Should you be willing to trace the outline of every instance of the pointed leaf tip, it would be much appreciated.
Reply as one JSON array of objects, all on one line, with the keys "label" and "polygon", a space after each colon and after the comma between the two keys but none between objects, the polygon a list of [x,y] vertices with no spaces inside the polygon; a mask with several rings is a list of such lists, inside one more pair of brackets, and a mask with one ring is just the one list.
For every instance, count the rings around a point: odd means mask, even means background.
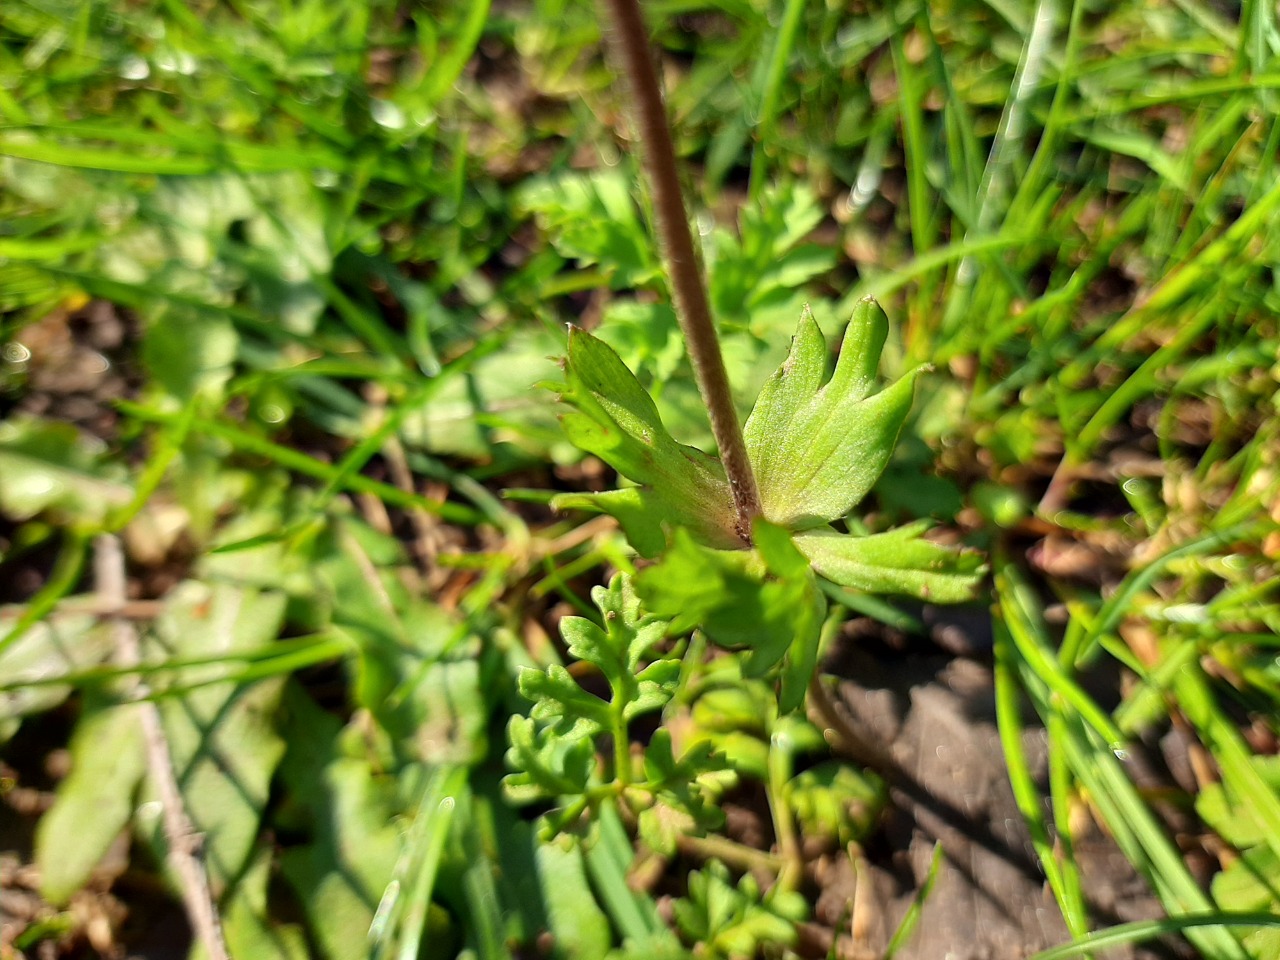
[{"label": "pointed leaf tip", "polygon": [[846,328],[835,370],[827,389],[849,400],[860,401],[868,395],[877,378],[880,360],[889,330],[888,318],[877,302],[869,297],[859,301]]}]

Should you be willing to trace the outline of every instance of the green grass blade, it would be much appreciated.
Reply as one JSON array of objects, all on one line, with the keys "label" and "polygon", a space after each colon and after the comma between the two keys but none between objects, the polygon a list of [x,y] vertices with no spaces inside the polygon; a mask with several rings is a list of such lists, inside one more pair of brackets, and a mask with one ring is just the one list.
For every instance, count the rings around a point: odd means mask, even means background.
[{"label": "green grass blade", "polygon": [[1092,654],[1094,645],[1102,635],[1113,633],[1130,610],[1136,596],[1151,586],[1170,564],[1178,560],[1211,552],[1219,548],[1228,547],[1236,541],[1250,538],[1260,530],[1259,521],[1250,520],[1199,536],[1170,550],[1140,570],[1130,573],[1115,592],[1102,606],[1095,621],[1090,627],[1079,645],[1076,662],[1081,662]]},{"label": "green grass blade", "polygon": [[[332,480],[338,472],[336,467],[228,424],[201,418],[196,425],[196,430],[226,441],[241,451],[266,458],[292,471],[323,481]],[[467,507],[447,502],[439,502],[356,473],[339,481],[343,490],[372,494],[390,505],[423,510],[451,521],[470,524],[482,522],[483,516]],[[161,423],[174,423],[178,416],[122,400],[119,405],[122,410],[139,420]]]},{"label": "green grass blade", "polygon": [[[1082,718],[1062,697],[1056,697],[1045,679],[1023,659],[1018,665],[1021,680],[1042,718],[1058,714],[1057,744],[1076,778],[1081,782],[1121,850],[1151,885],[1170,915],[1203,914],[1215,908],[1190,873],[1183,858],[1124,771],[1113,745],[1091,731]],[[1020,630],[1037,633],[1035,644],[1047,646],[1049,642],[1038,616],[1038,606],[1025,595],[1019,597],[1010,590],[1007,577],[997,575],[998,613],[1014,635]],[[1248,957],[1240,943],[1224,929],[1203,929],[1188,936],[1207,956],[1229,960]]]},{"label": "green grass blade", "polygon": [[86,534],[73,531],[69,531],[48,578],[28,603],[18,619],[6,634],[0,637],[0,654],[24,636],[32,626],[44,619],[77,585],[87,555],[89,538]]},{"label": "green grass blade", "polygon": [[[1017,672],[1016,652],[1007,627],[997,621],[995,625],[995,657],[994,678],[997,726],[1016,804],[1027,825],[1033,846],[1070,932],[1077,938],[1087,933],[1088,918],[1081,894],[1078,875],[1073,861],[1056,855],[1043,812],[1041,796],[1030,769],[1022,742],[1023,729]],[[1061,835],[1065,841],[1069,836]]]},{"label": "green grass blade", "polygon": [[761,192],[767,184],[764,168],[767,146],[775,138],[778,107],[782,86],[787,74],[787,66],[794,48],[798,31],[807,5],[804,0],[787,0],[781,23],[773,38],[773,44],[767,59],[767,67],[759,99],[757,128],[758,136],[753,147],[750,166],[749,197],[752,202],[758,202]]},{"label": "green grass blade", "polygon": [[1072,943],[1036,953],[1028,960],[1068,960],[1075,957],[1086,956],[1098,951],[1145,941],[1169,934],[1175,934],[1202,927],[1224,927],[1255,928],[1280,927],[1280,915],[1257,912],[1240,912],[1215,911],[1202,914],[1126,923],[1090,934]]}]

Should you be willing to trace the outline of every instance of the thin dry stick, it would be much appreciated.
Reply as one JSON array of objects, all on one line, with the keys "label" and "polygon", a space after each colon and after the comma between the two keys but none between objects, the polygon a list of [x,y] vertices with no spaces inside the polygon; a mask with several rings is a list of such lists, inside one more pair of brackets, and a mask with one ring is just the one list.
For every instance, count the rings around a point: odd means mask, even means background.
[{"label": "thin dry stick", "polygon": [[707,405],[712,430],[731,489],[737,516],[737,533],[746,544],[751,542],[752,523],[762,512],[758,489],[746,452],[741,428],[736,414],[679,183],[678,170],[665,105],[638,0],[606,0],[613,22],[612,41],[631,87],[644,160],[652,192],[656,224],[671,283],[677,317],[682,330],[700,392]]},{"label": "thin dry stick", "polygon": [[[159,792],[169,861],[178,878],[188,919],[209,960],[230,960],[217,909],[201,857],[202,839],[187,815],[157,705],[148,696],[146,685],[139,679],[135,691],[139,703],[149,770]],[[122,613],[126,606],[126,579],[123,553],[118,536],[104,533],[95,540],[94,551],[96,586],[115,633],[117,661],[123,666],[136,667],[141,661],[139,640],[133,625]]]}]

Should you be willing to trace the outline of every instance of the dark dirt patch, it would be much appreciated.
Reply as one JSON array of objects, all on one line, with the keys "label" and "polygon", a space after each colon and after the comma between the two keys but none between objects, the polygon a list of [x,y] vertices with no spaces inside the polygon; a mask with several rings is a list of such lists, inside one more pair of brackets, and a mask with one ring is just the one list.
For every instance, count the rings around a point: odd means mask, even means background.
[{"label": "dark dirt patch", "polygon": [[[1014,960],[1071,939],[1042,873],[1011,790],[995,723],[991,667],[978,661],[927,651],[911,652],[890,661],[850,646],[836,651],[829,670],[840,677],[836,707],[860,741],[852,749],[890,784],[891,807],[882,836],[869,849],[868,877],[875,893],[863,918],[859,956],[879,956],[926,878],[936,843],[942,847],[942,863],[913,937],[896,956],[910,960]],[[1105,924],[1164,916],[1162,907],[1114,844],[1093,826],[1074,844],[1095,921]],[[1047,795],[1047,740],[1043,728],[1028,718],[1022,741],[1034,773]],[[1173,941],[1120,950],[1107,955],[1138,959],[1195,956]],[[817,910],[830,917],[850,895],[847,877],[824,892]]]}]

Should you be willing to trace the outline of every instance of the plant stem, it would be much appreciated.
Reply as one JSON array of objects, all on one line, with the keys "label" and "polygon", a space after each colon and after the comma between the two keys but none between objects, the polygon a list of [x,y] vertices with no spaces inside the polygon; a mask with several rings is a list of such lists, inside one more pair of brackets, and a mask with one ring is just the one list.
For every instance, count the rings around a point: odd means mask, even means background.
[{"label": "plant stem", "polygon": [[744,543],[750,543],[752,523],[762,513],[757,485],[748,457],[732,398],[705,287],[679,183],[678,170],[665,105],[638,0],[606,0],[613,22],[613,46],[632,89],[634,109],[653,200],[656,225],[670,281],[677,314],[699,390],[708,409],[712,431],[729,483],[737,516],[736,531]]},{"label": "plant stem", "polygon": [[677,837],[677,845],[682,853],[704,860],[717,859],[734,868],[759,872],[763,874],[776,875],[784,866],[782,858],[767,851],[762,851],[714,834],[703,837],[682,834]]}]

